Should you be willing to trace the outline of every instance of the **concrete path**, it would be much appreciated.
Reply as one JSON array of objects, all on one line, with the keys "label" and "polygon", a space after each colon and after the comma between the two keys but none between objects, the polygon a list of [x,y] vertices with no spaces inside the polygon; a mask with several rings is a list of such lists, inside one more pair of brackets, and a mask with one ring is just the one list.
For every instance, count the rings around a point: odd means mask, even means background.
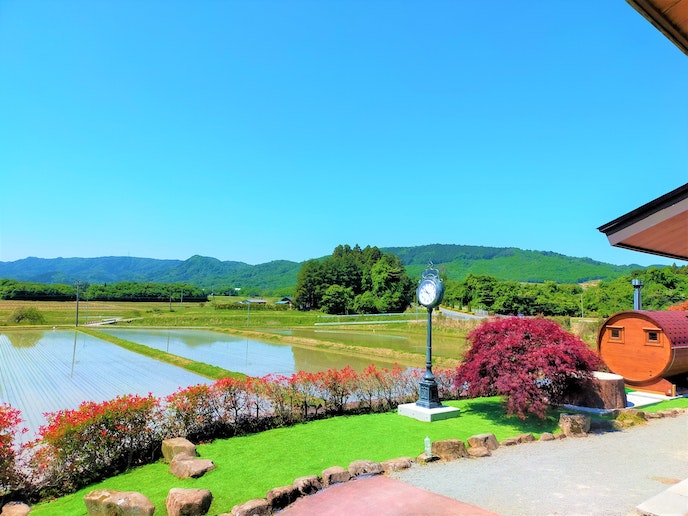
[{"label": "concrete path", "polygon": [[[616,515],[643,514],[637,507],[641,506],[648,514],[683,515],[688,514],[688,495],[681,497],[682,481],[688,479],[688,413],[676,417],[651,420],[647,424],[619,432],[611,432],[548,442],[537,442],[496,449],[491,457],[417,466],[391,476],[411,485],[469,503],[505,516],[538,515]],[[670,504],[662,507],[662,500]]]},{"label": "concrete path", "polygon": [[646,424],[623,431],[592,434],[587,437],[524,444],[496,449],[490,457],[414,466],[408,470],[392,473],[390,477],[381,476],[355,480],[329,487],[314,495],[299,500],[280,514],[287,516],[345,516],[487,515],[516,516],[561,515],[625,516],[644,514],[667,516],[688,516],[688,412],[675,417],[652,420]]}]

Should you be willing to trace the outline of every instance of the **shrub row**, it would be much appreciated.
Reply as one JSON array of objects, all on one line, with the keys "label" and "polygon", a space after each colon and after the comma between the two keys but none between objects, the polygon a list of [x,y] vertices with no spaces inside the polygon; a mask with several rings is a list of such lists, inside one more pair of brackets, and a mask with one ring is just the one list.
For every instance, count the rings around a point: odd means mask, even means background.
[{"label": "shrub row", "polygon": [[[379,369],[372,365],[359,374],[350,368],[313,373],[299,372],[289,376],[271,375],[261,378],[225,378],[210,384],[201,384],[183,388],[166,397],[127,395],[102,403],[84,402],[76,409],[46,414],[47,424],[40,428],[34,440],[22,445],[17,444],[22,431],[19,411],[7,405],[0,405],[0,504],[13,499],[32,501],[68,494],[88,484],[117,474],[133,466],[158,460],[162,439],[179,436],[199,441],[248,433],[292,424],[310,419],[342,414],[390,410],[399,403],[417,400],[422,370],[400,368]],[[455,370],[435,371],[440,397],[447,399],[457,395],[451,391]]]}]

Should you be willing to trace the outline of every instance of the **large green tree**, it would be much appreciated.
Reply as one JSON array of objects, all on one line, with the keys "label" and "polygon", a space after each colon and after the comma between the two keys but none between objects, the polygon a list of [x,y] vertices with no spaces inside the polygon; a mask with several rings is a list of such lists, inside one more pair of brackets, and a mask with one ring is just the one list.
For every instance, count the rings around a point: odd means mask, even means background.
[{"label": "large green tree", "polygon": [[408,307],[413,296],[413,282],[408,276],[400,259],[394,255],[381,252],[377,247],[367,247],[363,250],[357,245],[353,248],[347,245],[339,245],[330,256],[320,260],[311,260],[304,263],[298,275],[295,298],[297,306],[303,310],[319,309],[329,313],[367,313],[402,312]]}]

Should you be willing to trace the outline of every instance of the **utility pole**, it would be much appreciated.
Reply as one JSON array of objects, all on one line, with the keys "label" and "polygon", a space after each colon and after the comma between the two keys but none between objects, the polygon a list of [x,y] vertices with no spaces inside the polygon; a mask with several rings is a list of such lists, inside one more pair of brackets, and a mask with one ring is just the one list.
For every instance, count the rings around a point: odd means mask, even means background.
[{"label": "utility pole", "polygon": [[78,327],[79,323],[79,301],[80,287],[80,283],[78,280],[76,283],[76,309],[75,326]]}]

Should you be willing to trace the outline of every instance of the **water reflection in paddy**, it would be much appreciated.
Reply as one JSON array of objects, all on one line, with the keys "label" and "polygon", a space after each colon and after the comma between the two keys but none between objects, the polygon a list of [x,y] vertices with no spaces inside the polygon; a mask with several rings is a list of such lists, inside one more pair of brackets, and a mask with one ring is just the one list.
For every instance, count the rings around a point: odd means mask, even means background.
[{"label": "water reflection in paddy", "polygon": [[110,335],[193,360],[210,364],[232,371],[240,372],[252,376],[262,376],[274,373],[288,376],[298,371],[316,372],[333,368],[341,369],[347,365],[360,372],[373,362],[379,367],[393,367],[393,362],[376,359],[354,357],[318,349],[293,347],[285,344],[273,344],[216,332],[201,330],[183,330],[177,329],[165,330],[107,328],[101,331]]},{"label": "water reflection in paddy", "polygon": [[209,381],[205,378],[185,370],[126,350],[120,347],[82,333],[68,330],[28,331],[0,332],[0,403],[7,403],[20,410],[28,428],[34,431],[46,423],[43,413],[67,409],[76,409],[84,401],[102,402],[126,394],[138,394],[144,396],[150,392],[157,396],[166,396],[181,387]]},{"label": "water reflection in paddy", "polygon": [[[411,353],[418,353],[422,358],[419,367],[424,364],[424,357],[427,341],[427,336],[425,332],[410,333],[403,330],[396,332],[387,328],[383,333],[375,330],[349,330],[297,328],[283,333],[297,337],[304,338],[322,340],[356,346],[372,348],[382,348]],[[449,358],[459,358],[462,354],[466,345],[465,339],[462,335],[456,334],[447,335],[434,332],[432,345],[434,356],[441,356]]]}]

